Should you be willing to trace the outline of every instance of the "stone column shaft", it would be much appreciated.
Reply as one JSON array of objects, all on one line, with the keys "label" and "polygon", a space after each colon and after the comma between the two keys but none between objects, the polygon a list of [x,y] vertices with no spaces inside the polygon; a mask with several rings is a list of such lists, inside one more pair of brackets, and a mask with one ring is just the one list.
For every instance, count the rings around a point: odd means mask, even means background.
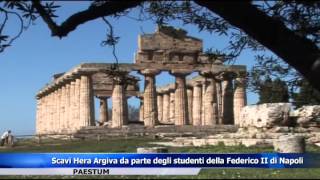
[{"label": "stone column shaft", "polygon": [[193,119],[192,124],[195,126],[201,126],[202,124],[201,120],[202,102],[202,85],[200,84],[195,84],[193,88],[193,106],[192,110],[193,110],[192,116],[193,114]]},{"label": "stone column shaft", "polygon": [[53,92],[52,92],[54,99],[53,97],[54,101],[54,105],[53,109],[54,107],[53,119],[54,123],[53,124],[53,128],[56,133],[58,129],[58,123],[59,113],[58,100],[59,102],[58,95],[58,94],[56,90]]},{"label": "stone column shaft", "polygon": [[188,107],[187,96],[185,74],[175,74],[176,81],[175,100],[175,125],[186,125],[189,123],[188,116]]},{"label": "stone column shaft", "polygon": [[66,133],[70,131],[71,124],[70,120],[71,121],[69,118],[70,110],[70,84],[66,84],[65,87],[65,111],[64,115],[65,123],[65,128],[64,133]]},{"label": "stone column shaft", "polygon": [[189,120],[188,124],[192,125],[193,123],[193,114],[192,116],[193,112],[193,90],[190,88],[188,88],[187,91],[187,101],[188,105],[187,103],[188,107],[188,120]]},{"label": "stone column shaft", "polygon": [[247,103],[245,86],[245,79],[240,77],[241,78],[236,78],[235,83],[234,100],[234,124],[239,125],[239,118],[241,110]]},{"label": "stone column shaft", "polygon": [[41,111],[40,113],[41,109],[41,99],[37,99],[36,108],[36,134],[41,134],[41,127],[40,125],[41,119],[40,115]]},{"label": "stone column shaft", "polygon": [[163,96],[162,94],[158,94],[157,97],[157,101],[158,115],[158,119],[161,123],[163,120]]},{"label": "stone column shaft", "polygon": [[174,123],[175,121],[175,92],[171,90],[170,93],[170,99],[169,114],[169,121],[170,123]]},{"label": "stone column shaft", "polygon": [[139,117],[139,121],[144,122],[144,116],[143,118],[144,114],[144,107],[143,98],[141,98],[140,101]]},{"label": "stone column shaft", "polygon": [[217,96],[218,112],[218,124],[222,124],[223,113],[222,110],[223,109],[222,106],[223,102],[222,104],[222,86],[221,81],[218,81],[216,84],[217,92]]},{"label": "stone column shaft", "polygon": [[223,89],[222,93],[223,97],[223,120],[222,124],[233,124],[233,88],[232,79],[229,77],[223,81]]},{"label": "stone column shaft", "polygon": [[81,125],[80,120],[80,86],[81,82],[80,78],[77,78],[75,82],[75,86],[74,99],[73,109],[74,113],[74,118],[73,116],[74,122],[73,129],[76,130],[80,129]]},{"label": "stone column shaft", "polygon": [[154,70],[146,69],[142,71],[139,73],[144,74],[145,78],[144,95],[143,93],[144,105],[144,125],[147,127],[153,127],[158,124],[158,119],[157,100],[157,95],[155,83],[155,75],[159,73],[159,71],[158,70]]},{"label": "stone column shaft", "polygon": [[70,82],[70,96],[69,111],[70,111],[69,114],[69,118],[68,116],[70,124],[69,125],[69,133],[75,132],[74,131],[75,121],[74,117],[75,111],[74,112],[75,91],[75,81],[71,81],[73,82]]},{"label": "stone column shaft", "polygon": [[66,89],[65,91],[65,86],[63,86],[61,87],[60,106],[60,125],[59,132],[64,131],[64,130],[66,127],[65,111],[65,101],[66,101],[65,97]]},{"label": "stone column shaft", "polygon": [[216,84],[214,78],[209,76],[210,77],[206,78],[205,92],[203,106],[204,104],[204,118],[203,125],[213,125],[217,124],[217,109],[216,90]]},{"label": "stone column shaft", "polygon": [[109,98],[105,97],[101,97],[99,98],[100,100],[100,114],[99,121],[102,125],[106,122],[108,121],[108,104],[107,99]]},{"label": "stone column shaft", "polygon": [[93,103],[92,85],[92,81],[90,76],[86,75],[82,75],[81,77],[80,86],[80,122],[81,126],[94,126],[95,121],[94,116],[94,110],[92,105]]},{"label": "stone column shaft", "polygon": [[162,109],[163,113],[161,114],[163,114],[162,118],[163,122],[167,123],[169,122],[169,118],[170,104],[170,93],[167,92],[163,94],[163,111]]},{"label": "stone column shaft", "polygon": [[125,105],[126,105],[125,101],[126,101],[124,85],[120,82],[117,82],[121,80],[118,80],[116,79],[113,87],[112,100],[112,127],[115,128],[121,128],[127,121],[125,113]]}]

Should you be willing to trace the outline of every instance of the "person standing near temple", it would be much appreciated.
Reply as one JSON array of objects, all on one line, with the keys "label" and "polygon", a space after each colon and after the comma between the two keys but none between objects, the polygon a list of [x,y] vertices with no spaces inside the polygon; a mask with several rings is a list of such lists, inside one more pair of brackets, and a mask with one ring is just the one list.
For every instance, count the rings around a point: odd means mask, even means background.
[{"label": "person standing near temple", "polygon": [[1,146],[4,146],[5,143],[8,143],[9,138],[11,135],[11,130],[8,130],[4,132],[1,137]]}]

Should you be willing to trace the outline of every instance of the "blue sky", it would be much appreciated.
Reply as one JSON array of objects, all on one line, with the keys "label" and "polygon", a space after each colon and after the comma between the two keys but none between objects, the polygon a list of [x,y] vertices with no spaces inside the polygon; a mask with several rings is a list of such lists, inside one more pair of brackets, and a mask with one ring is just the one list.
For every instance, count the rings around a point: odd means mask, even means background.
[{"label": "blue sky", "polygon": [[[5,50],[5,52],[0,54],[0,76],[1,80],[0,99],[0,132],[10,129],[16,134],[34,134],[35,128],[35,107],[36,103],[35,96],[39,89],[51,80],[53,74],[66,71],[79,64],[85,62],[95,62],[114,63],[111,48],[99,46],[106,33],[106,27],[101,20],[92,21],[80,26],[66,37],[60,40],[59,38],[50,36],[51,33],[45,24],[39,19],[35,25],[31,26],[28,30],[23,33],[21,37],[14,42],[13,46]],[[132,63],[134,54],[137,49],[137,39],[142,30],[146,33],[151,33],[155,31],[156,25],[152,22],[138,22],[125,17],[117,20],[109,20],[114,26],[114,30],[117,36],[120,36],[120,41],[116,46],[117,55],[121,63]],[[228,38],[219,36],[205,32],[199,32],[195,26],[183,26],[177,22],[172,22],[169,24],[187,30],[189,35],[202,39],[204,44],[204,49],[213,47],[222,49],[227,46]],[[64,5],[57,13],[60,17],[56,20],[60,23],[71,14],[87,7],[88,2],[73,3],[71,2],[58,2]],[[252,52],[248,51],[244,51],[235,63],[247,65],[247,70],[252,66],[254,57]],[[174,78],[166,73],[162,73],[156,77],[157,85],[163,85],[174,82]],[[257,102],[257,97],[255,94],[248,92],[248,103],[253,104]],[[7,28],[7,32],[11,32],[16,31],[16,25],[14,20]],[[139,104],[135,98],[129,98],[129,104],[134,105]],[[138,76],[142,79],[141,88],[143,84],[143,76]],[[134,16],[136,12],[132,11],[131,15]],[[96,111],[98,105],[96,100]]]}]

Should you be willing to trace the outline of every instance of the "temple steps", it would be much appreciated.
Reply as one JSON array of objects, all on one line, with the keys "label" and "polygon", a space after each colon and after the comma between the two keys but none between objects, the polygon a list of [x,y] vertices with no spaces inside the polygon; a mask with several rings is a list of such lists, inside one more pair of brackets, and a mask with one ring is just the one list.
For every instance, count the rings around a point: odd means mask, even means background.
[{"label": "temple steps", "polygon": [[210,135],[226,133],[233,133],[237,131],[238,127],[233,125],[227,125],[205,126],[193,126],[189,125],[183,126],[161,125],[153,128],[148,128],[138,124],[132,124],[121,127],[123,128],[98,127],[98,126],[85,127],[81,129],[76,133],[74,135],[75,138],[83,138],[85,139],[111,137],[124,137],[139,136],[143,136],[157,138],[165,138],[186,137],[202,137]]}]

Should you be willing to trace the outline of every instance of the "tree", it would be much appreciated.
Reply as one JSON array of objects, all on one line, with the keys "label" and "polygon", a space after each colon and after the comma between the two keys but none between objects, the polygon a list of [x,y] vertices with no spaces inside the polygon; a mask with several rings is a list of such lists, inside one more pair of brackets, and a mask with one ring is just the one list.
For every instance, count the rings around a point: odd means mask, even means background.
[{"label": "tree", "polygon": [[293,102],[297,108],[298,108],[304,105],[313,105],[320,104],[320,92],[315,89],[312,86],[311,88],[310,84],[305,80],[301,82],[301,87],[298,93],[294,94],[293,97]]},{"label": "tree", "polygon": [[272,81],[270,77],[267,77],[260,85],[258,93],[259,95],[259,100],[258,104],[269,103],[270,103],[270,101],[272,94],[271,89],[272,91]]},{"label": "tree", "polygon": [[272,80],[270,77],[268,77],[260,84],[259,91],[259,100],[258,104],[267,103],[272,103],[289,102],[289,97],[288,88],[285,82],[279,79]]},{"label": "tree", "polygon": [[[137,20],[153,19],[160,24],[164,24],[170,20],[174,19],[179,20],[186,24],[194,24],[198,26],[200,31],[204,30],[226,36],[230,37],[230,45],[226,49],[229,51],[221,53],[231,60],[236,58],[240,54],[243,49],[249,48],[253,50],[258,51],[268,48],[307,79],[314,88],[320,90],[320,84],[317,79],[320,75],[320,55],[319,48],[320,36],[319,32],[320,26],[320,1],[256,1],[211,1],[207,0],[181,1],[145,1],[141,0],[133,1],[124,1],[120,0],[108,1],[95,1],[86,9],[72,15],[59,25],[53,20],[56,17],[55,10],[60,7],[51,2],[41,2],[38,0],[26,1],[10,1],[6,0],[1,2],[0,11],[5,18],[0,25],[0,52],[11,45],[13,41],[21,35],[22,31],[15,35],[11,36],[3,33],[4,28],[11,16],[17,16],[23,28],[26,20],[29,24],[40,18],[48,25],[52,35],[61,38],[66,36],[80,25],[89,21],[100,18],[105,22],[109,30],[105,40],[102,42],[106,45],[114,46],[118,39],[113,36],[112,26],[105,17],[112,18],[118,18],[122,16],[126,16],[130,9],[134,8],[138,8],[143,16],[138,16]],[[220,53],[218,49],[216,52]]]}]

